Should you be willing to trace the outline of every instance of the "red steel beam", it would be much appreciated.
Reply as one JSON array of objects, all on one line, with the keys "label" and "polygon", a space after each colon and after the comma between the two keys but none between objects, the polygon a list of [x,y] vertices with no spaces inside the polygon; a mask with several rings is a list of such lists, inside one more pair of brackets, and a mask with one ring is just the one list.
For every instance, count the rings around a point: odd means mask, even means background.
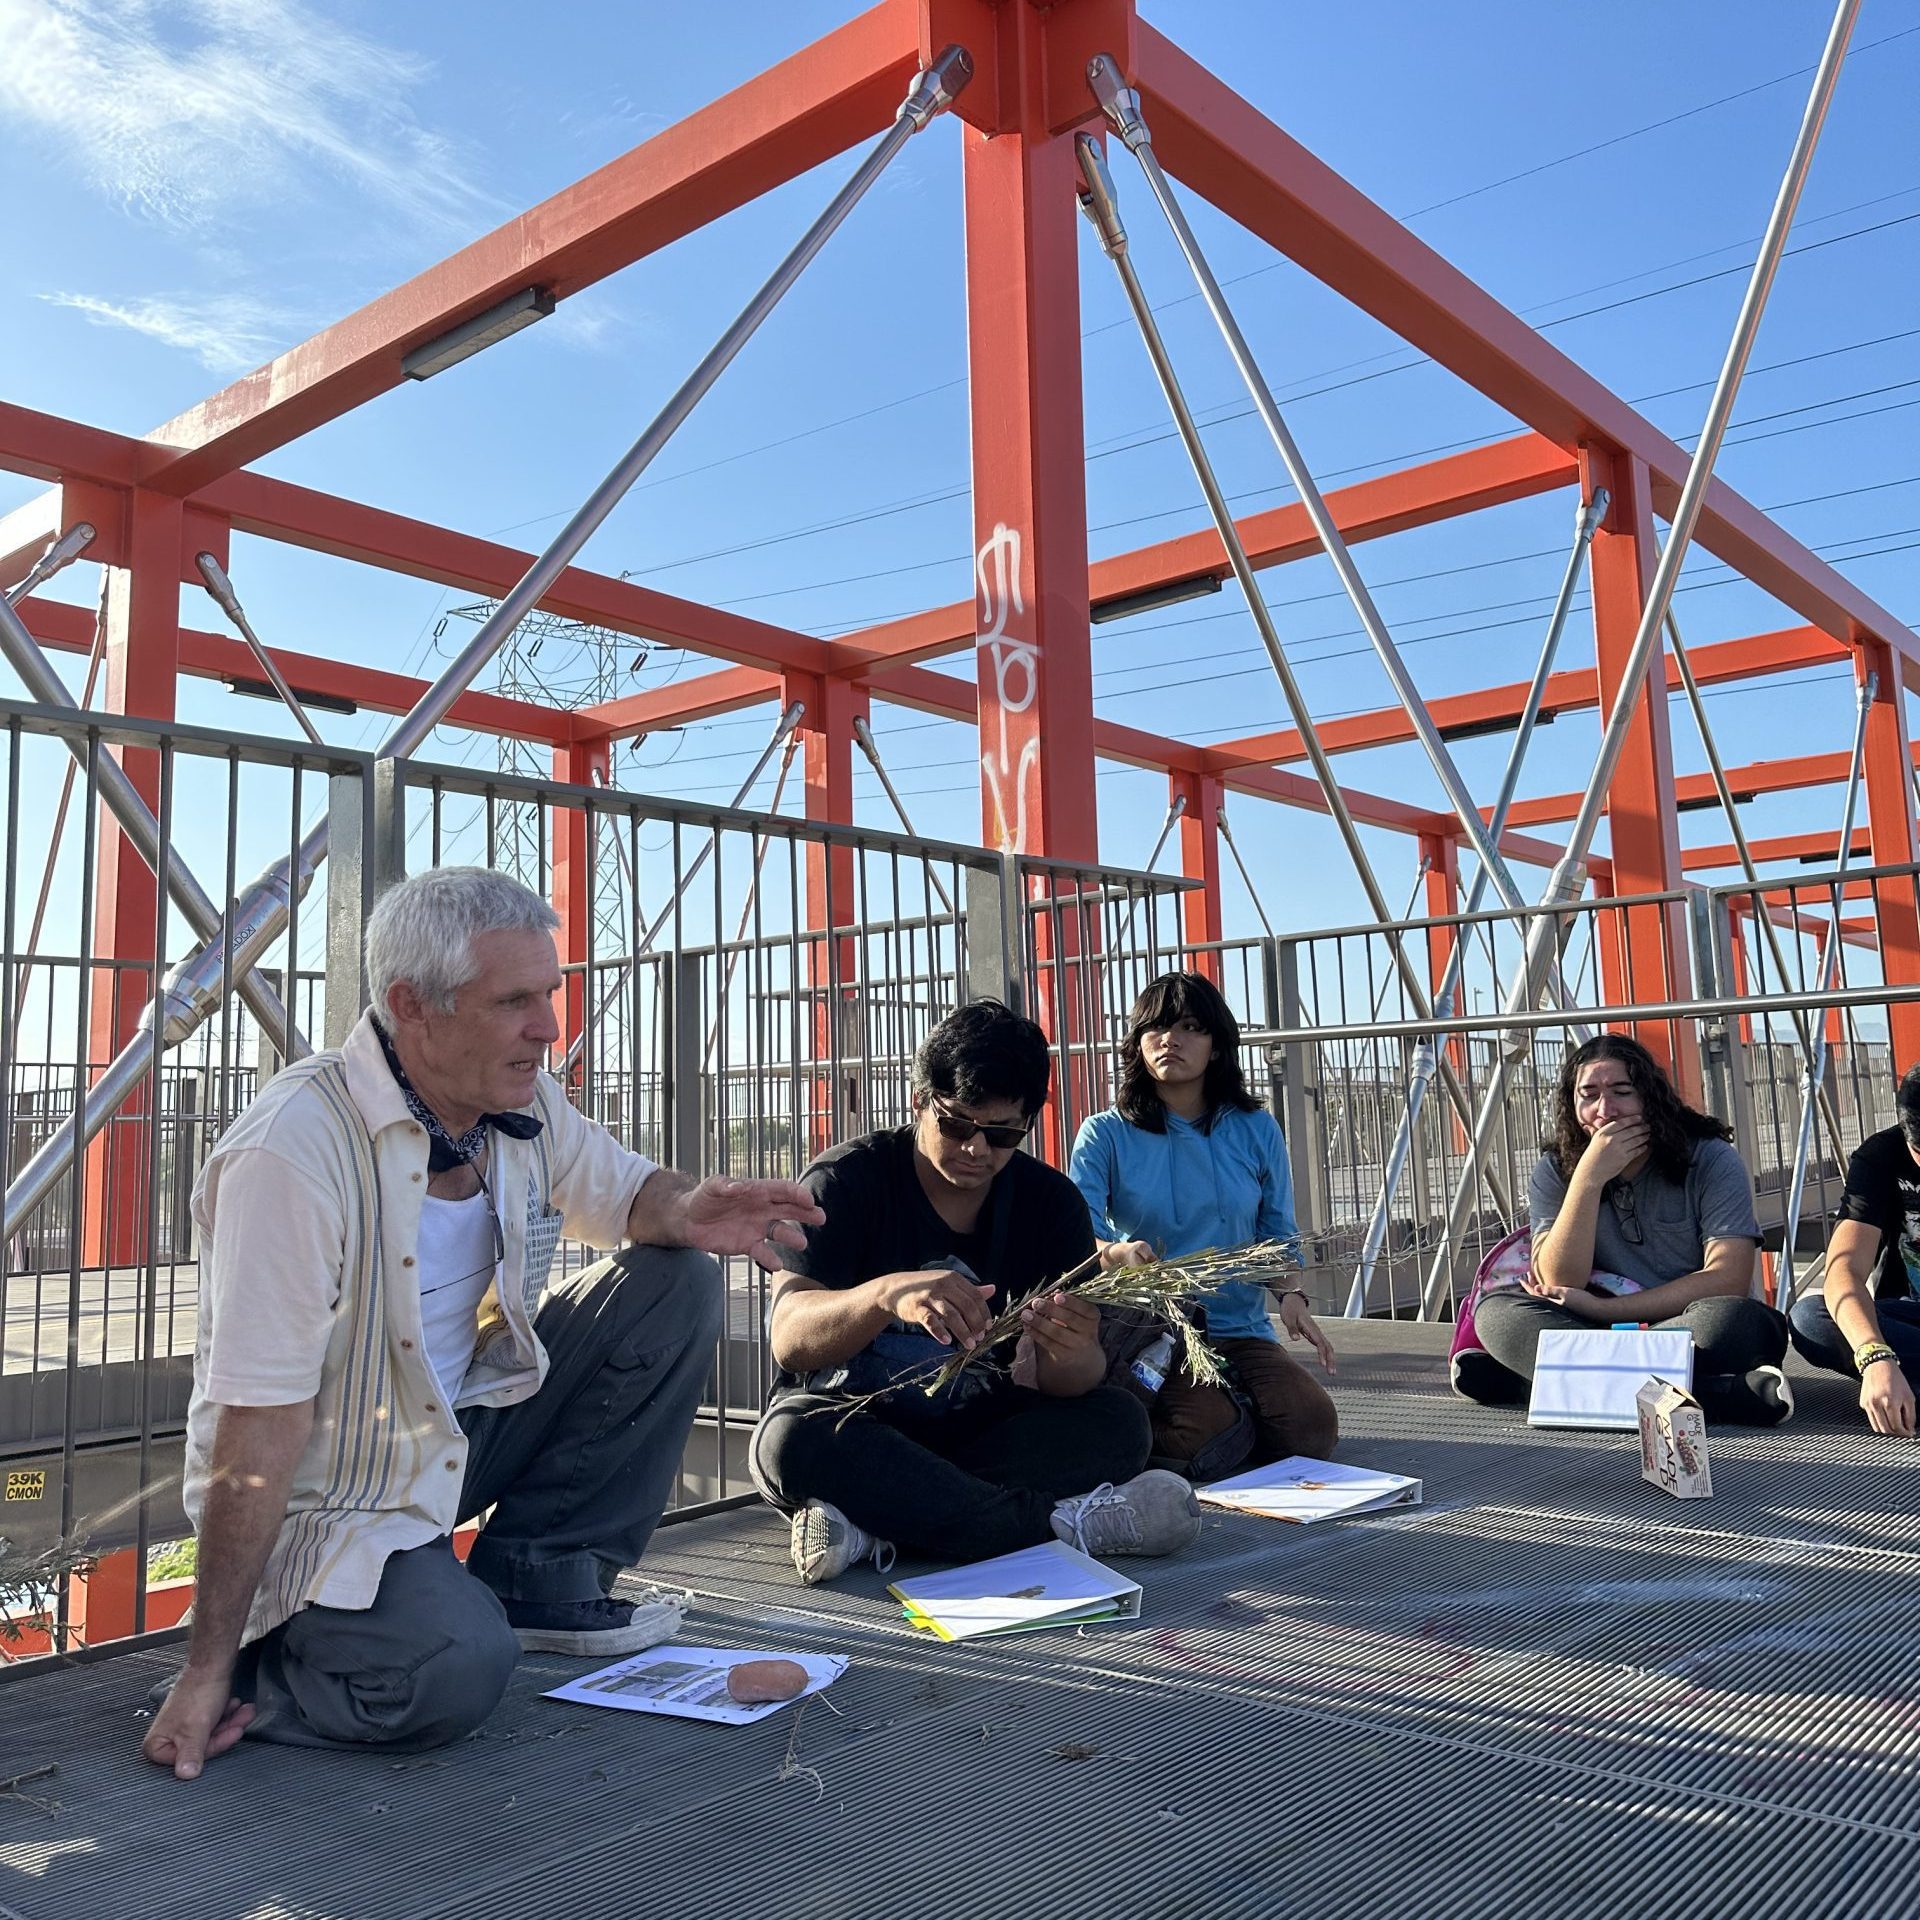
[{"label": "red steel beam", "polygon": [[[1135,79],[1160,158],[1168,170],[1230,217],[1544,436],[1569,452],[1596,442],[1646,465],[1654,510],[1672,514],[1690,458],[1634,410],[1165,37],[1140,23]],[[1836,639],[1878,638],[1901,655],[1909,684],[1915,683],[1920,641],[1898,620],[1717,479],[1698,523],[1696,542]]]},{"label": "red steel beam", "polygon": [[[1838,858],[1838,832],[1828,831],[1783,836],[1749,841],[1749,849],[1757,864],[1789,860],[1833,864]],[[1738,849],[1729,842],[1684,849],[1682,864],[1688,871],[1716,871],[1739,867]],[[1870,834],[1866,828],[1854,829],[1850,859],[1861,860],[1870,854]]]},{"label": "red steel beam", "polygon": [[[1215,778],[1229,789],[1325,813],[1326,801],[1316,781],[1278,768],[1248,766],[1217,767],[1208,748],[1109,721],[1094,721],[1094,749],[1101,758],[1146,769]],[[871,687],[876,698],[972,726],[977,718],[974,690],[969,682],[924,668],[892,668]],[[1461,830],[1454,817],[1355,788],[1343,787],[1355,818],[1363,824],[1417,836],[1424,833],[1457,836]],[[1535,838],[1509,831],[1501,842],[1503,853],[1530,865],[1552,866],[1565,849]]]},{"label": "red steel beam", "polygon": [[731,666],[686,681],[651,689],[578,711],[573,715],[576,739],[617,739],[686,724],[731,713],[770,700],[781,688],[781,676],[755,668]]},{"label": "red steel beam", "polygon": [[[397,715],[409,711],[429,688],[427,681],[281,648],[269,648],[269,653],[295,691],[351,700],[363,709]],[[565,745],[575,737],[572,714],[485,692],[469,691],[455,700],[447,724],[505,736]],[[265,677],[250,650],[238,640],[214,633],[181,628],[179,635],[179,670],[194,677],[259,682]],[[74,604],[30,598],[18,607],[26,627],[44,646],[59,652],[87,653],[93,641],[94,615]]]},{"label": "red steel beam", "polygon": [[[1802,626],[1690,649],[1689,657],[1701,685],[1735,681],[1844,660],[1850,651],[1816,627]],[[1441,729],[1516,723],[1530,683],[1520,682],[1429,700],[1428,710]],[[1353,751],[1410,741],[1415,735],[1404,710],[1397,706],[1324,722],[1319,730],[1329,752]],[[1213,753],[1250,764],[1282,764],[1306,757],[1297,729],[1285,728],[1216,744]],[[1549,676],[1542,712],[1555,715],[1594,708],[1598,703],[1597,677],[1593,668],[1568,669]],[[1664,654],[1668,693],[1679,692],[1682,685],[1676,663]]]},{"label": "red steel beam", "polygon": [[[1808,789],[1838,783],[1846,778],[1851,763],[1848,752],[1831,753],[1751,763],[1725,770],[1729,788],[1736,796]],[[1509,813],[1510,824],[1521,826],[1550,824],[1574,818],[1581,796],[1573,792],[1516,801]],[[1681,805],[1713,801],[1717,794],[1709,774],[1692,774],[1678,777],[1674,783],[1674,799]],[[1908,743],[1908,759],[1920,766],[1920,743]]]},{"label": "red steel beam", "polygon": [[[1538,436],[1529,434],[1352,485],[1329,494],[1328,505],[1348,542],[1368,540],[1552,491],[1577,480],[1576,458]],[[974,644],[976,608],[967,600],[846,634],[835,642],[850,671],[934,659]],[[1095,563],[1089,569],[1089,598],[1095,604],[1208,573],[1223,580],[1230,571],[1217,532],[1207,530],[1178,537]],[[1303,508],[1294,503],[1235,522],[1255,568],[1265,568],[1311,556],[1320,550]]]},{"label": "red steel beam", "polygon": [[[219,481],[198,497],[198,504],[230,519],[234,529],[483,595],[502,594],[530,568],[534,555],[381,509],[248,472]],[[827,642],[574,566],[564,571],[539,605],[555,615],[693,649],[704,654],[766,669],[825,670],[831,658]]]},{"label": "red steel beam", "polygon": [[228,387],[150,433],[138,478],[151,489],[190,494],[401,383],[404,355],[531,285],[563,300],[840,153],[889,125],[919,63],[917,13],[908,0],[887,0]]}]

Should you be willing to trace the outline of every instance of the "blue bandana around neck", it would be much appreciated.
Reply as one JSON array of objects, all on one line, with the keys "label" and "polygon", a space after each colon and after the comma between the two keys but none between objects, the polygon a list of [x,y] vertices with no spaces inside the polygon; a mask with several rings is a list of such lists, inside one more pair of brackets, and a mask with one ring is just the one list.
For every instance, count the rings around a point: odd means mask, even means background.
[{"label": "blue bandana around neck", "polygon": [[536,1116],[514,1112],[483,1113],[476,1125],[455,1138],[415,1089],[386,1031],[377,1018],[372,1023],[387,1062],[410,1113],[425,1129],[429,1137],[429,1174],[437,1174],[474,1161],[485,1146],[488,1129],[494,1129],[511,1138],[525,1140],[539,1136],[544,1125]]}]

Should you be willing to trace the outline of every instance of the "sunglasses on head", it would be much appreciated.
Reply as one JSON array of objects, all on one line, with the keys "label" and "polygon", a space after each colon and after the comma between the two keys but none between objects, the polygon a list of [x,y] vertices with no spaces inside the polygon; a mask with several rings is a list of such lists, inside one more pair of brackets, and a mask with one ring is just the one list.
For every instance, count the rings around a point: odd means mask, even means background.
[{"label": "sunglasses on head", "polygon": [[988,1125],[948,1111],[935,1102],[931,1106],[934,1122],[942,1136],[957,1143],[964,1143],[978,1135],[984,1138],[989,1147],[1002,1150],[1017,1147],[1030,1133],[1034,1122],[1030,1120],[1018,1125]]}]

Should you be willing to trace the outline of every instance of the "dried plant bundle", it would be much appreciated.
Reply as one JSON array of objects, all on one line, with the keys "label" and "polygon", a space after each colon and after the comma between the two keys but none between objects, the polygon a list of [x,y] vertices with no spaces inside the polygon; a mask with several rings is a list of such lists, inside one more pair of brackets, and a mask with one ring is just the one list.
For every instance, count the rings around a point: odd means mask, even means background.
[{"label": "dried plant bundle", "polygon": [[[962,1374],[984,1370],[1008,1372],[1009,1360],[1000,1352],[1022,1332],[1022,1312],[1033,1300],[1052,1293],[1064,1294],[1105,1310],[1142,1315],[1163,1325],[1177,1342],[1188,1378],[1199,1384],[1224,1385],[1224,1369],[1188,1310],[1192,1303],[1220,1285],[1232,1281],[1277,1282],[1298,1269],[1297,1255],[1288,1243],[1267,1240],[1227,1249],[1209,1249],[1132,1266],[1101,1269],[1097,1256],[1009,1306],[994,1318],[972,1348],[959,1348],[918,1383],[929,1397],[939,1394]],[[897,1388],[857,1396],[843,1411],[842,1418]]]}]

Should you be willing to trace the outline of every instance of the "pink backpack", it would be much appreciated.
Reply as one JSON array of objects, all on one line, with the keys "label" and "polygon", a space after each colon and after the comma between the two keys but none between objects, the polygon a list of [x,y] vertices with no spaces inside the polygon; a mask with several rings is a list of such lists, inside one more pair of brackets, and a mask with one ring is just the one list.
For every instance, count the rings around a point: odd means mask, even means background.
[{"label": "pink backpack", "polygon": [[[1448,1357],[1449,1381],[1458,1390],[1458,1358],[1462,1353],[1486,1351],[1475,1329],[1476,1306],[1487,1293],[1518,1288],[1530,1273],[1531,1225],[1523,1225],[1510,1232],[1488,1251],[1478,1266],[1467,1293],[1458,1305]],[[1596,1271],[1593,1277],[1604,1292],[1618,1297],[1642,1290],[1639,1283],[1623,1276]]]},{"label": "pink backpack", "polygon": [[1449,1379],[1457,1385],[1457,1359],[1463,1352],[1485,1352],[1475,1330],[1475,1311],[1480,1298],[1489,1291],[1517,1288],[1530,1272],[1531,1227],[1523,1224],[1498,1241],[1480,1261],[1467,1293],[1458,1305],[1448,1357]]}]

